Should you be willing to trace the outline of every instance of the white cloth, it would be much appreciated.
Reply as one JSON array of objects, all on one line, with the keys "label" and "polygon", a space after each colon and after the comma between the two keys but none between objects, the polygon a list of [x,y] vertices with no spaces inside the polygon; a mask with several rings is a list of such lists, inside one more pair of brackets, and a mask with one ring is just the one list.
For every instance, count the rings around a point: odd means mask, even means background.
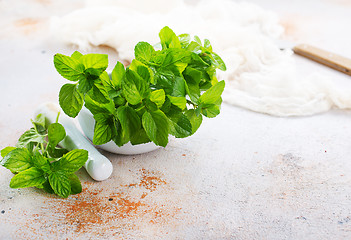
[{"label": "white cloth", "polygon": [[166,25],[173,29],[177,34],[186,33],[209,39],[214,49],[223,59],[227,66],[227,72],[219,72],[219,78],[226,80],[226,87],[222,97],[225,102],[255,111],[278,116],[290,116],[309,115],[326,111],[332,108],[351,108],[351,91],[338,89],[330,80],[319,74],[315,74],[305,77],[298,76],[295,69],[296,65],[291,56],[292,51],[282,51],[273,43],[284,31],[276,15],[255,5],[247,3],[238,3],[228,0],[222,0],[216,1],[206,0],[195,3],[187,3],[181,0],[173,1],[151,0],[147,1],[139,0],[128,1],[120,0],[89,0],[83,9],[77,10],[61,18],[56,17],[52,19],[52,32],[64,42],[77,45],[80,49],[87,50],[92,46],[107,45],[116,49],[121,59],[131,60],[133,56],[133,48],[137,42],[142,41],[157,43],[159,30]]}]

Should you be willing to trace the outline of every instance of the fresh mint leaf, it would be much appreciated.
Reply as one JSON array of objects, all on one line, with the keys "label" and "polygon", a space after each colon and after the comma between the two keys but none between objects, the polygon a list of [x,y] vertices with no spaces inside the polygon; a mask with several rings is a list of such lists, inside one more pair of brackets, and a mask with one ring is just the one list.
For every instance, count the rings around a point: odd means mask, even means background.
[{"label": "fresh mint leaf", "polygon": [[90,53],[92,54],[87,54],[80,57],[80,61],[82,62],[86,69],[90,69],[88,68],[94,69],[100,73],[99,75],[104,71],[105,71],[108,66],[108,55],[104,54],[96,54]]},{"label": "fresh mint leaf", "polygon": [[178,37],[180,41],[182,48],[185,48],[189,45],[191,38],[189,34],[180,34]]},{"label": "fresh mint leaf", "polygon": [[185,63],[185,67],[191,60],[191,54],[190,52],[185,50],[186,49],[167,49],[166,51],[166,55],[162,64],[162,67],[165,68],[169,67],[172,65],[176,65],[179,69],[179,70],[183,69],[184,71],[184,65]]},{"label": "fresh mint leaf", "polygon": [[202,43],[199,37],[198,36],[194,36],[194,41],[201,46],[202,46]]},{"label": "fresh mint leaf", "polygon": [[164,113],[160,110],[156,110],[158,111],[149,112],[145,112],[142,117],[142,124],[145,130],[148,137],[157,145],[165,147],[167,145],[168,141],[168,136],[169,128],[168,119]]},{"label": "fresh mint leaf", "polygon": [[141,102],[144,98],[146,94],[149,90],[147,83],[134,71],[127,68],[125,81],[123,83],[122,87],[124,95],[127,101],[131,104],[135,105]]},{"label": "fresh mint leaf", "polygon": [[174,80],[173,87],[173,89],[171,95],[177,97],[185,97],[186,95],[186,83],[183,77],[176,76]]},{"label": "fresh mint leaf", "polygon": [[144,63],[148,63],[151,59],[153,54],[154,54],[155,50],[154,49],[149,43],[145,42],[139,42],[135,47],[134,49],[135,57],[138,60]]},{"label": "fresh mint leaf", "polygon": [[193,134],[197,131],[200,126],[202,122],[202,116],[200,113],[198,116],[195,114],[195,110],[194,109],[190,109],[185,112],[185,114],[190,121],[192,128],[192,134]]},{"label": "fresh mint leaf", "polygon": [[35,128],[31,128],[31,129],[26,131],[26,132],[22,134],[18,141],[16,145],[16,147],[23,148],[21,147],[25,147],[30,143],[35,143],[33,144],[44,143],[45,141],[45,135],[39,134],[36,130]]},{"label": "fresh mint leaf", "polygon": [[76,117],[80,111],[83,105],[83,96],[78,92],[77,87],[75,84],[66,84],[61,87],[61,89],[59,95],[59,103],[62,109],[65,113],[66,114],[71,117]]},{"label": "fresh mint leaf", "polygon": [[90,98],[91,98],[95,101],[104,104],[109,103],[110,101],[108,92],[106,92],[106,90],[102,84],[100,83],[95,83],[89,93],[88,93]]},{"label": "fresh mint leaf", "polygon": [[66,134],[64,127],[59,123],[52,123],[48,128],[48,136],[49,144],[50,144],[55,147],[55,146],[65,138]]},{"label": "fresh mint leaf", "polygon": [[85,163],[88,159],[88,153],[86,150],[78,149],[74,149],[66,154],[58,161],[54,162],[53,167],[55,171],[64,171],[68,173],[73,173],[79,170]]},{"label": "fresh mint leaf", "polygon": [[91,90],[94,85],[94,81],[92,81],[87,79],[84,79],[80,80],[77,88],[79,92],[83,94],[84,95],[90,90]]},{"label": "fresh mint leaf", "polygon": [[176,106],[182,110],[186,108],[186,105],[187,101],[185,97],[181,97],[167,96],[172,104]]},{"label": "fresh mint leaf", "polygon": [[52,188],[56,194],[64,198],[66,198],[70,195],[71,191],[71,187],[69,178],[66,172],[61,170],[61,171],[52,172],[48,177],[49,182]]},{"label": "fresh mint leaf", "polygon": [[152,91],[150,94],[150,98],[149,96],[150,101],[154,102],[157,106],[158,107],[160,108],[163,104],[165,101],[165,93],[163,89],[159,89],[159,90]]},{"label": "fresh mint leaf", "polygon": [[124,80],[126,76],[125,75],[125,70],[124,66],[121,62],[117,62],[117,63],[114,68],[111,74],[112,79],[112,83],[115,88],[120,88],[122,83]]},{"label": "fresh mint leaf", "polygon": [[173,31],[167,26],[160,30],[159,36],[161,41],[162,49],[173,48],[181,48],[180,40],[179,39]]},{"label": "fresh mint leaf", "polygon": [[168,117],[170,122],[170,133],[177,138],[184,138],[189,136],[192,135],[192,126],[188,118],[181,112],[183,111],[176,111],[168,113]]},{"label": "fresh mint leaf", "polygon": [[110,123],[106,121],[100,122],[96,121],[94,128],[94,130],[93,143],[96,145],[100,145],[104,144],[108,142],[112,139],[114,134],[113,131],[112,125],[108,124]]},{"label": "fresh mint leaf", "polygon": [[45,172],[49,172],[51,171],[50,164],[48,161],[49,160],[37,151],[31,157],[31,161],[36,168],[40,169]]},{"label": "fresh mint leaf", "polygon": [[84,69],[85,71],[84,65],[74,58],[60,54],[56,54],[54,57],[54,65],[56,69],[60,75],[68,80],[73,81],[79,81],[79,80],[84,78]]},{"label": "fresh mint leaf", "polygon": [[205,116],[209,118],[212,118],[217,116],[220,112],[220,106],[215,104],[205,104],[205,105],[201,107],[201,113]]},{"label": "fresh mint leaf", "polygon": [[134,59],[129,67],[129,69],[130,69],[136,72],[142,79],[148,83],[154,83],[154,75],[151,69],[145,65],[141,62],[135,59]]},{"label": "fresh mint leaf", "polygon": [[221,82],[219,82],[210,88],[204,93],[200,96],[199,101],[200,103],[209,104],[215,104],[218,100],[220,98],[225,86],[225,83],[223,79]]},{"label": "fresh mint leaf", "polygon": [[71,187],[71,194],[77,194],[82,192],[82,186],[80,181],[77,175],[73,174],[71,174],[68,176]]},{"label": "fresh mint leaf", "polygon": [[[3,158],[13,150],[17,148],[16,147],[12,147],[8,146],[9,147],[5,147],[5,148],[1,150],[1,157]],[[0,162],[1,164],[1,160]]]},{"label": "fresh mint leaf", "polygon": [[130,136],[133,136],[141,127],[141,121],[136,111],[132,108],[128,106],[122,106],[117,109],[117,117],[121,125],[123,130],[127,135],[130,139]]},{"label": "fresh mint leaf", "polygon": [[212,51],[211,56],[214,61],[215,66],[221,70],[224,71],[226,71],[226,66],[224,62],[219,55],[213,52]]},{"label": "fresh mint leaf", "polygon": [[36,131],[37,132],[40,134],[44,134],[44,133],[46,129],[46,125],[45,116],[42,114],[38,114],[35,119],[36,120],[32,120],[32,124],[33,124]]},{"label": "fresh mint leaf", "polygon": [[61,157],[69,151],[63,148],[54,147],[53,148],[50,144],[47,149],[48,154],[53,158],[59,158]]},{"label": "fresh mint leaf", "polygon": [[50,184],[48,178],[42,185],[43,188],[45,192],[50,193],[48,194],[53,194],[55,193]]},{"label": "fresh mint leaf", "polygon": [[83,54],[79,53],[81,52],[76,51],[71,55],[71,59],[72,58],[76,60],[79,60],[81,56],[82,58]]},{"label": "fresh mint leaf", "polygon": [[204,39],[204,47],[207,51],[212,52],[212,47],[210,41],[208,39]]},{"label": "fresh mint leaf", "polygon": [[147,143],[151,141],[147,135],[144,129],[142,128],[140,128],[135,134],[130,137],[130,141],[132,145],[135,145]]},{"label": "fresh mint leaf", "polygon": [[10,186],[12,188],[22,188],[39,186],[43,184],[46,180],[45,175],[44,177],[44,172],[39,169],[35,167],[31,167],[31,168],[25,170],[17,174],[11,179]]},{"label": "fresh mint leaf", "polygon": [[33,166],[33,165],[31,161],[31,156],[29,151],[25,148],[16,148],[7,154],[1,161],[1,165],[5,167],[14,173],[23,171]]},{"label": "fresh mint leaf", "polygon": [[119,146],[123,146],[125,144],[130,141],[128,134],[128,133],[123,130],[121,124],[118,120],[119,119],[115,119],[114,124],[117,134],[113,137],[113,141]]},{"label": "fresh mint leaf", "polygon": [[111,101],[105,104],[106,103],[101,103],[94,100],[88,95],[86,95],[84,100],[85,102],[85,107],[94,115],[100,113],[110,114],[114,114],[115,112],[115,107],[113,102]]}]

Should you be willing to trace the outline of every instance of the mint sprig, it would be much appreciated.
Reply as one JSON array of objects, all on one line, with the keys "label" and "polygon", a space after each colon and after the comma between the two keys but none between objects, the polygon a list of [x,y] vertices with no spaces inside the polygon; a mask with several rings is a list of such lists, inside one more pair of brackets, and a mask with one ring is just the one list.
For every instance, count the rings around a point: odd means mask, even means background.
[{"label": "mint sprig", "polygon": [[19,188],[36,187],[44,190],[49,193],[54,193],[61,197],[67,198],[71,194],[76,194],[82,192],[82,187],[78,177],[74,173],[84,165],[88,158],[88,153],[86,150],[76,149],[69,152],[65,149],[57,147],[57,144],[65,138],[66,134],[64,127],[58,123],[53,123],[47,126],[43,115],[39,114],[33,122],[33,127],[22,135],[17,143],[16,147],[7,147],[1,150],[1,155],[3,158],[0,162],[0,164],[8,169],[15,174],[10,183],[10,188]]},{"label": "mint sprig", "polygon": [[185,138],[195,133],[202,123],[203,116],[213,118],[219,114],[222,101],[221,95],[225,85],[224,81],[218,81],[216,75],[216,69],[227,70],[224,62],[212,49],[210,41],[206,39],[202,42],[196,35],[192,41],[189,34],[182,34],[178,36],[169,27],[165,27],[159,32],[161,50],[157,49],[147,42],[140,42],[134,47],[135,57],[127,69],[118,61],[110,75],[106,71],[108,64],[107,55],[99,54],[91,54],[83,55],[76,51],[70,56],[59,54],[54,55],[54,65],[58,72],[65,78],[76,83],[63,85],[59,94],[59,103],[64,112],[71,117],[76,117],[84,104],[94,116],[95,124],[93,143],[99,146],[112,140],[120,147],[128,142],[135,144],[147,143],[151,141],[160,146],[166,146],[168,142],[168,135],[170,134],[178,138]]}]

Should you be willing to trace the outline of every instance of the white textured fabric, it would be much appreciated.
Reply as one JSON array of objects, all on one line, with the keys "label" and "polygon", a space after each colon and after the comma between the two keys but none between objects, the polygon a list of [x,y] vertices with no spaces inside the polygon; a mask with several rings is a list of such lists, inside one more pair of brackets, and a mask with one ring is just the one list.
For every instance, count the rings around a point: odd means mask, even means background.
[{"label": "white textured fabric", "polygon": [[159,30],[166,25],[173,29],[177,34],[186,33],[209,39],[214,49],[223,59],[227,66],[227,71],[219,73],[219,77],[227,82],[223,97],[225,102],[255,111],[278,116],[290,116],[309,115],[326,111],[332,108],[351,108],[351,91],[338,89],[330,80],[319,74],[302,77],[296,73],[295,64],[290,51],[281,51],[274,43],[274,39],[278,39],[284,30],[279,24],[279,20],[275,14],[248,3],[237,3],[229,0],[209,1],[200,1],[196,3],[188,3],[181,0],[173,1],[152,0],[148,1],[137,0],[131,1],[113,0],[89,0],[85,8],[75,11],[61,18],[52,18],[52,32],[64,42],[77,45],[80,49],[87,50],[92,46],[107,45],[116,49],[121,59],[129,60],[133,58],[133,48],[137,42],[142,41],[157,43]]}]

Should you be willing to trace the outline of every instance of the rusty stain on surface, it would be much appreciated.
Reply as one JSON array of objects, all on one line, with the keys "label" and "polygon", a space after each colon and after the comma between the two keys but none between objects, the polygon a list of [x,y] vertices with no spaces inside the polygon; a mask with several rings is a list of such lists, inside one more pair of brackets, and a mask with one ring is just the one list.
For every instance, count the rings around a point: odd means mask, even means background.
[{"label": "rusty stain on surface", "polygon": [[[167,225],[173,226],[178,214],[183,209],[172,202],[166,200],[171,194],[166,187],[168,182],[160,177],[163,175],[157,171],[150,171],[142,168],[136,171],[138,179],[137,183],[116,185],[113,189],[107,187],[103,187],[98,183],[86,181],[82,183],[83,187],[82,193],[70,196],[66,200],[49,194],[51,198],[44,201],[46,210],[45,212],[50,212],[55,214],[49,216],[37,214],[32,214],[25,226],[31,226],[30,229],[37,224],[41,226],[46,226],[44,232],[52,234],[65,228],[70,228],[75,234],[75,236],[82,236],[86,234],[101,236],[112,235],[110,236],[123,235],[123,230],[135,230],[139,231],[152,228],[162,229],[160,228]],[[159,199],[160,194],[166,194],[166,199]],[[95,231],[99,228],[99,232]],[[37,231],[30,231],[34,233]]]}]

